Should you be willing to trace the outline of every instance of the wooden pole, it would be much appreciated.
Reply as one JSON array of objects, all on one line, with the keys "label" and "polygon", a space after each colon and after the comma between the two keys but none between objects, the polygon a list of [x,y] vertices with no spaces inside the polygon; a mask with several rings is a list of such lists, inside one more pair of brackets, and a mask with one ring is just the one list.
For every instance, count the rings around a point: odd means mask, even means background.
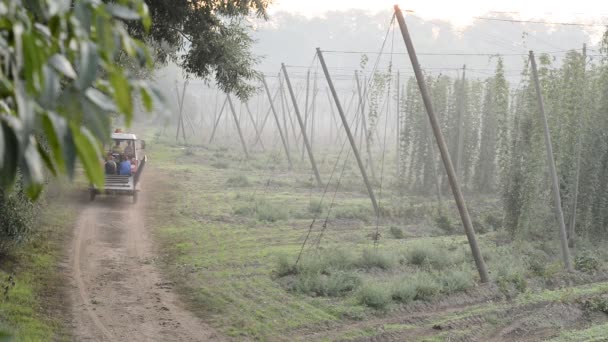
[{"label": "wooden pole", "polygon": [[[310,70],[309,68],[307,72],[306,85],[305,101],[304,120],[304,124],[306,128],[308,124],[309,108],[309,98],[310,78]],[[304,150],[304,146],[302,146],[301,160],[304,160],[305,151]],[[301,145],[304,145],[303,141]]]},{"label": "wooden pole", "polygon": [[398,5],[394,5],[395,12],[401,31],[421,93],[426,110],[430,120],[434,135],[437,141],[442,159],[448,176],[449,181],[461,218],[464,228],[480,278],[481,282],[485,283],[490,281],[485,262],[477,242],[476,237],[465,201],[458,182],[449,153],[448,148],[441,131],[440,124],[435,114],[422,71],[420,67],[414,47],[402,13]]},{"label": "wooden pole", "polygon": [[213,140],[218,126],[227,103],[228,99],[226,98],[220,110],[219,115],[217,115],[212,132],[212,133],[209,140],[209,144],[211,144]]},{"label": "wooden pole", "polygon": [[293,166],[288,146],[284,135],[282,131],[279,117],[275,109],[273,99],[264,76],[262,74],[261,79],[264,87],[270,103],[270,107],[276,122],[277,126],[283,146],[285,151],[289,166],[289,170],[293,168]]},{"label": "wooden pole", "polygon": [[334,86],[332,81],[322,53],[319,47],[317,50],[317,54],[329,87],[334,99],[335,104],[348,138],[362,176],[365,185],[376,215],[380,213],[378,204],[376,200],[374,192],[368,177],[357,147],[356,142],[352,134]]},{"label": "wooden pole", "polygon": [[[261,125],[259,125],[259,130],[260,134],[262,133],[265,127],[269,116],[272,112],[271,107],[269,107],[265,115],[264,114],[264,118],[262,121]],[[278,88],[273,97],[273,101],[277,101],[276,100],[279,94],[279,91]],[[257,136],[255,141],[254,142],[254,146],[257,142],[257,141],[261,139],[261,135],[259,135],[260,136]],[[259,106],[259,101],[258,103],[258,108]],[[259,111],[258,109],[258,113],[259,115]]]},{"label": "wooden pole", "polygon": [[284,64],[282,64],[283,75],[289,92],[292,99],[295,114],[300,127],[302,136],[311,164],[318,185],[322,187],[322,182],[314,157],[306,132],[306,128],[300,114],[299,109],[297,104],[297,100],[290,81],[286,68]]},{"label": "wooden pole", "polygon": [[279,73],[278,77],[279,79],[279,87],[281,104],[281,108],[283,120],[283,127],[285,138],[286,144],[289,149],[290,145],[289,136],[289,131],[287,125],[287,113],[285,101],[285,95],[283,81]]},{"label": "wooden pole", "polygon": [[247,149],[247,145],[243,136],[241,128],[238,117],[235,110],[233,103],[229,94],[227,94],[227,98],[231,112],[232,112],[235,123],[241,143],[245,154],[248,159],[249,155]]},{"label": "wooden pole", "polygon": [[370,144],[369,143],[370,139],[369,135],[369,131],[367,129],[367,125],[365,117],[364,107],[365,103],[360,84],[357,70],[355,70],[355,76],[357,89],[359,97],[359,106],[361,118],[362,132],[364,136],[365,143],[368,160],[368,164],[372,179],[376,180],[375,172],[374,167]]},{"label": "wooden pole", "polygon": [[539,113],[544,130],[544,136],[546,147],[547,157],[552,186],[554,200],[555,212],[559,227],[560,239],[562,252],[562,256],[565,268],[569,272],[573,271],[571,262],[566,229],[563,214],[560,195],[559,184],[553,155],[551,139],[547,119],[545,114],[544,101],[539,81],[536,63],[533,51],[530,51],[529,54],[534,82],[539,106]]},{"label": "wooden pole", "polygon": [[[578,126],[576,150],[576,169],[575,174],[573,203],[571,211],[570,221],[568,233],[569,241],[569,247],[574,247],[575,241],[575,234],[576,218],[578,199],[579,185],[580,169],[582,149],[582,126],[583,118],[581,117],[578,121]],[[583,74],[582,95],[579,101],[579,115],[582,111],[584,107],[585,92],[586,82],[586,61],[587,55],[586,44],[583,44],[583,50],[582,54],[583,60],[583,66],[582,70]]]},{"label": "wooden pole", "polygon": [[315,70],[315,74],[313,84],[313,88],[312,101],[311,105],[312,107],[310,117],[311,115],[311,128],[310,139],[311,149],[314,150],[315,131],[316,123],[315,125],[316,103],[316,97],[318,92],[317,83],[317,73]]}]

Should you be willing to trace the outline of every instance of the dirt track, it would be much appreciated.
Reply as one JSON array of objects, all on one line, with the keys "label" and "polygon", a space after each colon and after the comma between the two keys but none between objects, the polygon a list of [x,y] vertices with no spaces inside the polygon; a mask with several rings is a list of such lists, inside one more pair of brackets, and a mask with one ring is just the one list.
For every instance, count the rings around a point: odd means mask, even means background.
[{"label": "dirt track", "polygon": [[152,262],[154,258],[150,240],[144,224],[143,211],[146,191],[142,191],[138,204],[131,204],[131,197],[115,197],[99,196],[94,202],[85,204],[77,222],[70,250],[70,258],[69,269],[72,282],[70,294],[72,306],[72,321],[74,340],[79,341],[213,341],[222,340],[212,329],[183,308],[172,291],[172,283],[163,281],[158,271]]}]

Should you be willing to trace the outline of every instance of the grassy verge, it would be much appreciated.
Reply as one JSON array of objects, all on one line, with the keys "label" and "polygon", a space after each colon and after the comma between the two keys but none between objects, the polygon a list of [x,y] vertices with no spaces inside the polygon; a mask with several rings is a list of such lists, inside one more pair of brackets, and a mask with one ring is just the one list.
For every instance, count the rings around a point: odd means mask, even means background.
[{"label": "grassy verge", "polygon": [[30,239],[8,255],[2,257],[0,261],[0,323],[3,331],[12,336],[14,341],[70,341],[69,331],[64,326],[66,317],[65,305],[63,301],[64,281],[59,263],[63,257],[65,239],[69,237],[77,213],[73,206],[65,205],[63,198],[59,198],[54,195],[46,200],[36,221],[38,225]]}]

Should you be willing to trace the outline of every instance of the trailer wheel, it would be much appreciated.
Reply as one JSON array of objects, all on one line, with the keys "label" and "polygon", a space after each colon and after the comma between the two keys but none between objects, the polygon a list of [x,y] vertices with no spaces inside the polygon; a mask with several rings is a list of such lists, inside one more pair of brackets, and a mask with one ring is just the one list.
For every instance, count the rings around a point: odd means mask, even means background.
[{"label": "trailer wheel", "polygon": [[96,196],[96,191],[94,189],[90,189],[89,193],[90,197],[90,201],[94,201],[94,200]]}]

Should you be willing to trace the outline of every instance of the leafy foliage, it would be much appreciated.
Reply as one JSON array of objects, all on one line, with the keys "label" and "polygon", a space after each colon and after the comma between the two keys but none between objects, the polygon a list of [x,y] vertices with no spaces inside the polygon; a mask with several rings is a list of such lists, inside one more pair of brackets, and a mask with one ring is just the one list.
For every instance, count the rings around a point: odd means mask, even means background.
[{"label": "leafy foliage", "polygon": [[149,10],[151,27],[148,35],[142,23],[133,23],[129,25],[130,32],[141,39],[145,38],[157,43],[156,56],[159,63],[175,62],[188,73],[201,78],[214,78],[219,88],[226,93],[233,93],[240,98],[246,98],[255,88],[248,82],[256,79],[258,75],[253,67],[259,59],[251,53],[253,41],[249,34],[249,29],[244,19],[251,15],[261,18],[267,19],[266,9],[271,1],[265,0],[233,0],[229,1],[207,0],[195,2],[184,0],[145,0]]},{"label": "leafy foliage", "polygon": [[5,53],[1,59],[0,78],[0,187],[5,188],[12,184],[19,168],[23,177],[24,188],[29,197],[36,198],[42,189],[45,168],[53,174],[66,173],[73,176],[76,160],[80,160],[89,179],[96,184],[103,183],[103,172],[99,166],[101,142],[109,137],[111,113],[123,115],[128,125],[133,116],[133,98],[140,94],[148,111],[160,96],[143,82],[133,78],[114,61],[118,53],[125,53],[143,66],[149,65],[150,60],[145,45],[141,42],[131,38],[121,20],[134,21],[142,19],[142,29],[150,27],[147,7],[141,0],[124,0],[109,4],[90,1],[33,0],[24,3],[19,0],[2,0],[0,4],[0,45]]}]

